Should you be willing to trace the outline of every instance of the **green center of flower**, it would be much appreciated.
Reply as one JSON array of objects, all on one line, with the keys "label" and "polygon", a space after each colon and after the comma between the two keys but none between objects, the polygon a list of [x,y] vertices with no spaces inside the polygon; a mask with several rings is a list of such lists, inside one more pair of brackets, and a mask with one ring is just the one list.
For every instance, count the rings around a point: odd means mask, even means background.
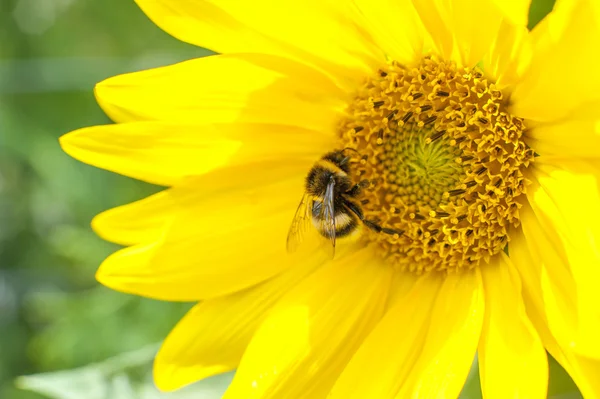
[{"label": "green center of flower", "polygon": [[448,137],[441,135],[434,141],[428,142],[427,138],[437,133],[431,130],[424,135],[422,130],[429,130],[425,127],[421,128],[415,122],[409,122],[403,126],[396,128],[392,137],[383,145],[384,151],[380,153],[378,161],[382,164],[387,172],[387,181],[389,185],[388,202],[394,201],[397,205],[415,205],[415,208],[429,206],[434,208],[443,201],[443,195],[456,187],[464,176],[464,171],[462,165],[456,162],[461,152],[458,147],[450,145]]},{"label": "green center of flower", "polygon": [[356,149],[361,157],[352,167],[353,179],[369,179],[372,184],[363,194],[364,213],[367,219],[377,221],[384,229],[383,233],[364,229],[363,240],[376,243],[380,253],[392,266],[417,272],[469,268],[485,263],[508,244],[508,229],[519,224],[519,197],[524,194],[527,183],[522,171],[533,161],[534,153],[523,141],[524,121],[507,112],[502,93],[476,69],[458,68],[455,64],[425,57],[418,66],[411,68],[392,62],[365,83],[349,108],[349,117],[342,122],[340,133],[342,146]]}]

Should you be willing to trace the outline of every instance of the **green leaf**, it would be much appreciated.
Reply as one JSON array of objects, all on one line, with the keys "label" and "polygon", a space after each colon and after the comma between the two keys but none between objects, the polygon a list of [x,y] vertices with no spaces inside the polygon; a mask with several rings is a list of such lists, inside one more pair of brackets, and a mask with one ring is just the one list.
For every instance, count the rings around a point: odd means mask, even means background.
[{"label": "green leaf", "polygon": [[530,7],[529,14],[529,19],[528,28],[532,29],[552,10],[554,6],[555,0],[532,0]]},{"label": "green leaf", "polygon": [[137,351],[126,353],[102,362],[70,370],[32,375],[18,378],[16,383],[19,388],[32,391],[46,396],[52,399],[207,399],[220,399],[231,381],[233,373],[229,373],[209,378],[173,393],[161,393],[154,386],[151,376],[151,365],[158,346],[152,345]]}]

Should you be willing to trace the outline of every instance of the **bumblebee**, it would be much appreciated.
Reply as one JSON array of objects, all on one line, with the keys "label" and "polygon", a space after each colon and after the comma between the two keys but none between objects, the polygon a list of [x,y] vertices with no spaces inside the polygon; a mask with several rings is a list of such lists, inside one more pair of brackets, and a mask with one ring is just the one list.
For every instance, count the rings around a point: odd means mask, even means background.
[{"label": "bumblebee", "polygon": [[311,168],[305,180],[305,193],[297,209],[290,228],[287,239],[287,248],[290,252],[294,251],[300,242],[310,222],[319,233],[330,242],[335,251],[336,238],[346,237],[358,229],[361,223],[367,227],[377,232],[383,231],[381,227],[374,221],[365,219],[360,203],[357,199],[362,190],[371,183],[366,179],[354,184],[350,177],[350,158],[345,152],[356,150],[347,148],[343,150],[338,150],[327,153]]}]

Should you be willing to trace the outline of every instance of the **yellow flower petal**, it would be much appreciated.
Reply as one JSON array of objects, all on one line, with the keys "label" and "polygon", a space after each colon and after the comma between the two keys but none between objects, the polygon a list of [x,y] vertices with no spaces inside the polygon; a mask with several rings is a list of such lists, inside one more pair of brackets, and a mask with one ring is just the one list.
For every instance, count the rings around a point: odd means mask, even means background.
[{"label": "yellow flower petal", "polygon": [[488,0],[478,1],[475,7],[472,0],[454,0],[452,4],[454,24],[453,27],[453,33],[462,64],[470,67],[476,65],[490,49],[491,45],[497,37],[504,15],[497,8],[495,2]]},{"label": "yellow flower petal", "polygon": [[543,229],[530,207],[526,205],[521,210],[522,231],[514,231],[509,247],[511,260],[517,268],[523,282],[523,289],[528,295],[543,311],[545,315],[546,323],[556,337],[560,337],[560,342],[568,344],[577,329],[577,290],[573,277],[568,271],[568,266],[565,261],[563,255],[557,252],[556,248],[544,233]]},{"label": "yellow flower petal", "polygon": [[351,255],[331,262],[305,280],[279,302],[256,333],[243,357],[234,379],[223,399],[282,398],[320,398],[325,396],[346,363],[382,315],[391,279],[392,270],[380,264],[373,256],[372,250],[367,248]]},{"label": "yellow flower petal", "polygon": [[386,399],[394,397],[409,372],[423,345],[431,310],[442,283],[442,278],[430,276],[424,276],[419,278],[410,292],[400,300],[396,300],[396,305],[386,313],[384,317],[354,356],[337,381],[330,394],[329,399],[376,398]]},{"label": "yellow flower petal", "polygon": [[413,64],[422,57],[427,33],[413,5],[411,0],[355,0],[355,4],[365,18],[365,23],[369,30],[380,47],[384,49],[388,57],[404,64]]},{"label": "yellow flower petal", "polygon": [[170,391],[206,377],[231,370],[236,368],[249,342],[256,330],[272,307],[281,297],[316,269],[323,260],[321,256],[313,256],[297,266],[259,285],[231,295],[202,302],[194,307],[174,328],[164,342],[155,359],[154,366],[154,381],[161,390]]},{"label": "yellow flower petal", "polygon": [[[505,20],[501,23],[498,33],[489,53],[483,60],[483,68],[487,76],[491,77],[496,82],[496,86],[501,89],[511,86],[517,83],[526,69],[531,58],[531,44],[529,38],[529,32],[526,25],[516,25]],[[508,5],[513,3],[507,1],[502,3]]]},{"label": "yellow flower petal", "polygon": [[[576,308],[563,309],[563,314],[576,311],[577,325],[570,326],[573,330],[564,337],[574,349],[584,355],[600,358],[600,347],[596,338],[600,335],[600,293],[597,288],[597,283],[600,279],[600,268],[596,267],[600,262],[600,197],[599,184],[600,168],[585,161],[569,160],[562,160],[560,167],[544,163],[544,157],[540,157],[533,170],[534,184],[528,192],[529,201],[540,223],[540,229],[549,239],[549,248],[554,248],[559,256],[553,259],[548,259],[548,266],[544,271],[542,283],[547,285],[555,281],[557,285],[556,289],[562,289],[565,295],[571,296]],[[576,286],[570,288],[565,283],[566,279],[570,274]],[[543,242],[535,236],[530,238],[534,243]],[[541,253],[544,257],[548,252],[545,247]],[[528,228],[523,219],[524,230]]]},{"label": "yellow flower petal", "polygon": [[532,269],[539,268],[538,261],[531,253],[528,245],[522,232],[515,232],[512,237],[510,245],[510,251],[511,259],[518,269],[523,281],[523,295],[527,313],[548,352],[555,358],[568,373],[577,385],[584,397],[589,398],[600,397],[600,380],[598,376],[600,372],[600,361],[587,358],[576,353],[570,348],[561,346],[548,328],[547,309],[543,301],[543,296],[540,283],[536,273],[531,273]]},{"label": "yellow flower petal", "polygon": [[241,140],[225,137],[213,126],[201,126],[169,124],[153,122],[108,125],[85,128],[61,136],[60,143],[64,151],[73,157],[88,164],[159,185],[173,185],[186,175],[199,175],[224,165],[242,146]]},{"label": "yellow flower petal", "polygon": [[538,121],[559,120],[581,105],[591,101],[600,99],[600,77],[593,68],[600,60],[600,55],[595,50],[600,40],[600,3],[595,0],[565,1],[565,7],[559,7],[549,14],[544,21],[532,31],[533,54],[530,66],[516,86],[511,98],[513,106],[511,111],[519,116]]},{"label": "yellow flower petal", "polygon": [[600,380],[598,377],[600,374],[600,360],[588,358],[577,354],[567,348],[561,348],[538,316],[532,316],[530,312],[530,317],[536,326],[538,333],[542,338],[542,342],[549,353],[553,356],[572,378],[584,398],[596,398],[600,397]]},{"label": "yellow flower petal", "polygon": [[451,7],[450,0],[412,0],[413,4],[419,15],[421,20],[431,37],[440,54],[446,59],[452,59],[454,47],[451,14]]},{"label": "yellow flower petal", "polygon": [[406,297],[411,291],[419,279],[419,277],[417,274],[408,272],[395,272],[392,281],[389,298],[386,307],[386,312],[394,307],[398,302],[406,300]]},{"label": "yellow flower petal", "polygon": [[115,121],[122,122],[137,120],[158,120],[182,123],[220,123],[243,122],[272,123],[310,128],[319,131],[329,131],[339,119],[339,110],[345,106],[345,94],[329,79],[314,69],[281,57],[259,54],[231,54],[210,56],[173,65],[109,78],[96,86],[96,95],[99,103],[107,114]]},{"label": "yellow flower petal", "polygon": [[492,264],[482,267],[485,298],[485,315],[481,340],[479,344],[479,367],[483,394],[487,399],[524,398],[546,398],[548,382],[548,368],[546,352],[538,335],[526,314],[521,293],[521,281],[513,264],[507,256],[500,252]]},{"label": "yellow flower petal", "polygon": [[[295,263],[303,260],[304,252],[293,255],[287,255],[285,240],[294,212],[302,195],[302,183],[306,170],[296,169],[296,173],[283,178],[268,181],[269,175],[244,166],[238,169],[227,169],[207,175],[205,179],[199,179],[190,187],[174,187],[171,192],[179,208],[168,228],[157,242],[126,248],[115,253],[104,261],[97,273],[97,279],[102,283],[116,290],[159,299],[182,301],[194,301],[228,294],[256,284],[285,270]],[[209,182],[222,180],[221,188],[232,185],[222,192],[211,191],[217,186]],[[272,173],[281,173],[287,169],[279,167]],[[209,193],[204,193],[204,187],[208,187]]]},{"label": "yellow flower petal", "polygon": [[595,158],[600,158],[600,101],[596,101],[579,107],[567,118],[558,121],[537,126],[528,132],[528,144],[539,154],[545,156],[584,158],[590,157]]},{"label": "yellow flower petal", "polygon": [[509,247],[511,259],[518,269],[522,279],[524,289],[533,300],[542,308],[549,327],[555,336],[564,344],[569,342],[572,336],[576,335],[578,320],[577,288],[563,254],[557,251],[557,245],[547,237],[539,221],[528,204],[521,209],[522,231],[514,231]]},{"label": "yellow flower petal", "polygon": [[463,388],[474,358],[482,327],[484,311],[484,298],[480,273],[477,269],[472,271],[447,276],[439,292],[432,310],[430,321],[422,350],[414,364],[411,372],[398,393],[396,399],[404,398],[457,397]]},{"label": "yellow flower petal", "polygon": [[480,273],[474,272],[447,276],[429,275],[420,278],[404,301],[398,301],[397,305],[389,311],[352,359],[334,386],[330,397],[344,399],[434,397],[457,397],[469,372],[481,329],[484,307]]},{"label": "yellow flower petal", "polygon": [[[303,141],[312,141],[306,136],[295,142],[299,145],[295,148],[293,142],[278,143],[278,154],[257,154],[256,159],[249,159],[237,166],[232,162],[230,166],[221,171],[214,171],[200,177],[186,177],[181,187],[196,191],[192,197],[196,201],[213,197],[236,189],[246,193],[273,182],[293,176],[303,175],[320,155],[331,147],[318,148],[317,139],[308,144],[307,148],[303,149]],[[167,228],[167,223],[175,217],[181,204],[177,197],[172,195],[172,190],[167,189],[157,194],[136,202],[106,211],[96,216],[92,222],[92,226],[96,233],[106,240],[125,245],[131,245],[158,240]],[[319,153],[306,155],[303,150]],[[285,132],[288,128],[280,127],[280,133]],[[237,157],[236,161],[243,161],[243,157]],[[271,148],[266,144],[262,149]],[[269,129],[266,125],[263,133]],[[280,134],[280,139],[287,136]]]},{"label": "yellow flower petal", "polygon": [[329,72],[344,80],[357,82],[375,65],[384,59],[363,29],[360,17],[353,10],[350,2],[308,0],[283,2],[272,0],[259,0],[251,2],[204,0],[136,0],[140,7],[158,26],[179,39],[221,53],[236,53],[249,52],[279,55],[303,62]]},{"label": "yellow flower petal", "polygon": [[454,59],[464,66],[471,67],[476,65],[490,49],[497,36],[502,22],[505,18],[509,21],[519,21],[523,19],[521,14],[524,7],[523,1],[514,2],[513,6],[499,6],[500,2],[496,0],[485,0],[479,1],[475,4],[472,0],[413,0],[416,9],[442,56],[447,59]]},{"label": "yellow flower petal", "polygon": [[491,0],[492,3],[498,8],[511,24],[523,26],[527,26],[531,1],[532,0],[513,0],[509,1],[501,0]]},{"label": "yellow flower petal", "polygon": [[102,238],[108,241],[123,245],[131,245],[151,242],[157,240],[160,236],[167,222],[174,214],[174,204],[167,190],[166,190],[140,200],[126,205],[117,207],[101,213],[92,220],[92,227],[97,234]]},{"label": "yellow flower petal", "polygon": [[[176,185],[189,176],[201,175],[214,169],[226,166],[230,167],[266,159],[306,158],[312,162],[321,156],[324,151],[331,149],[335,141],[333,136],[296,127],[266,124],[250,124],[246,123],[210,125],[168,123],[160,122],[137,122],[84,128],[67,134],[61,137],[60,142],[63,150],[73,157],[91,165],[159,185]],[[272,148],[273,143],[277,143],[277,151],[274,156]]]}]

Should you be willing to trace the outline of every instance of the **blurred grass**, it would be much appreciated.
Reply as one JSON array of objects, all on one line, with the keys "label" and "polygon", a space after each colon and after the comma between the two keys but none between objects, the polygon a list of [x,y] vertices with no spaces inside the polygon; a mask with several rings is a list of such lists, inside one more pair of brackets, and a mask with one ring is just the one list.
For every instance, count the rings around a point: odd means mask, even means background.
[{"label": "blurred grass", "polygon": [[[1,0],[0,5],[0,354],[0,399],[32,399],[41,397],[33,393],[15,389],[13,379],[21,375],[82,367],[160,341],[189,306],[148,300],[111,291],[98,285],[93,278],[99,262],[117,247],[103,242],[92,233],[89,223],[93,216],[103,210],[144,197],[159,189],[85,165],[68,157],[58,147],[57,140],[63,133],[82,127],[110,122],[95,103],[92,90],[94,83],[113,75],[172,63],[209,53],[179,42],[153,25],[131,0]],[[558,393],[574,393],[571,380],[554,365],[551,386]],[[530,20],[532,27],[551,9],[553,1],[536,0],[531,7]],[[476,372],[465,393],[470,397],[480,397]]]}]

